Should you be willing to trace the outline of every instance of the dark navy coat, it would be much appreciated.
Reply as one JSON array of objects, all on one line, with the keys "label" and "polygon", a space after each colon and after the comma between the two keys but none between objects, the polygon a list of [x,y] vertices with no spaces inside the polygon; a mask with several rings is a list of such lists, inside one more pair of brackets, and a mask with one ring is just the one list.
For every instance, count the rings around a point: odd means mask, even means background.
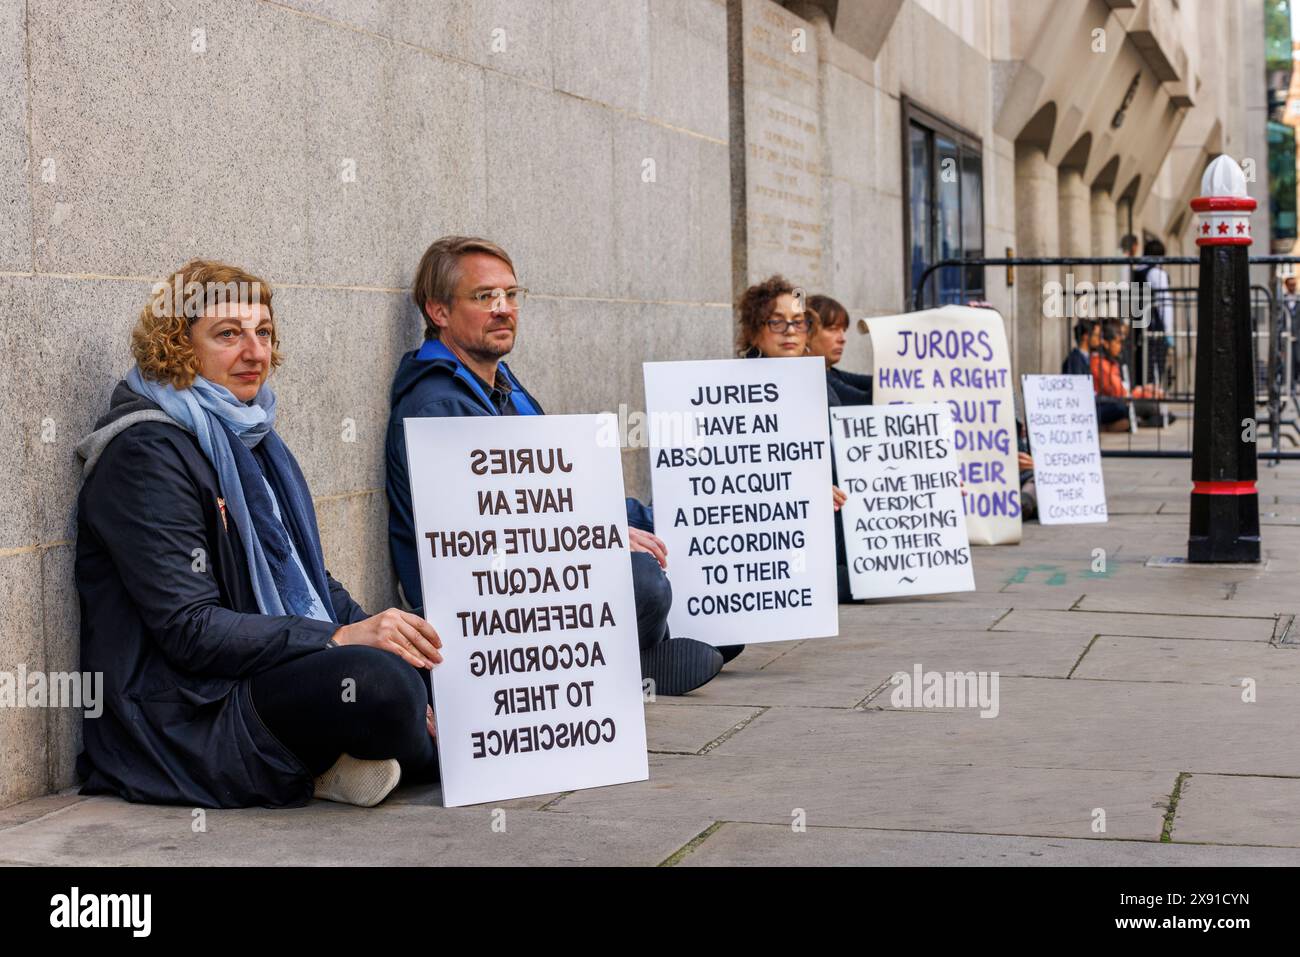
[{"label": "dark navy coat", "polygon": [[[485,402],[469,377],[470,373],[449,359],[420,359],[416,349],[401,357],[390,394],[390,413],[385,444],[386,488],[389,505],[389,538],[391,558],[405,598],[417,614],[424,614],[403,423],[404,418],[478,416],[500,415],[500,410],[491,404],[501,398],[495,388]],[[649,507],[632,498],[626,498],[628,525],[653,532],[653,514]],[[542,405],[521,385],[517,385],[539,414],[545,414]]]},{"label": "dark navy coat", "polygon": [[[81,489],[78,506],[75,576],[80,601],[82,669],[104,674],[103,715],[84,721],[84,750],[77,762],[85,793],[115,793],[128,800],[209,807],[298,806],[310,801],[314,784],[309,770],[264,727],[253,706],[246,679],[266,669],[322,650],[340,625],[294,616],[266,616],[257,609],[238,526],[222,508],[217,476],[193,435],[178,425],[153,421],[136,423],[110,439]],[[329,598],[339,622],[347,625],[367,616],[341,585],[329,576]],[[157,407],[120,384],[113,398],[113,409]],[[111,412],[96,426],[101,429],[117,415]]]},{"label": "dark navy coat", "polygon": [[850,372],[831,366],[827,371],[828,385],[838,397],[841,405],[873,405],[873,376]]}]

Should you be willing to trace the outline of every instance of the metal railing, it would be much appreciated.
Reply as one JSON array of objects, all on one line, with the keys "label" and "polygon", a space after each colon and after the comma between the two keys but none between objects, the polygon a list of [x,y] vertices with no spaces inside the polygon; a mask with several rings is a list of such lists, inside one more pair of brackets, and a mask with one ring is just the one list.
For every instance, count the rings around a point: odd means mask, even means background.
[{"label": "metal railing", "polygon": [[[965,286],[966,269],[996,267],[1093,267],[1078,284],[1066,283],[1062,291],[1071,294],[1060,318],[1066,352],[1074,346],[1073,325],[1080,318],[1121,321],[1126,326],[1121,361],[1131,377],[1125,384],[1138,387],[1139,396],[1124,395],[1134,425],[1140,411],[1143,423],[1161,426],[1150,431],[1155,447],[1136,447],[1130,431],[1126,449],[1103,446],[1103,455],[1133,457],[1190,457],[1195,378],[1197,288],[1195,283],[1199,257],[1015,257],[942,260],[922,271],[912,292],[913,309],[925,308],[927,285],[942,269],[962,268],[963,288],[938,293],[937,304],[966,303],[954,295],[972,296]],[[1251,285],[1250,314],[1254,344],[1254,374],[1259,440],[1270,447],[1260,449],[1258,457],[1268,460],[1300,459],[1300,395],[1300,296],[1285,299],[1265,286]],[[1159,291],[1155,299],[1164,328],[1150,328],[1152,299],[1150,287],[1131,282],[1132,268],[1152,265],[1179,268],[1180,283]],[[1250,265],[1300,264],[1300,256],[1251,256]],[[1126,268],[1119,279],[1115,267]],[[1053,374],[1057,368],[1039,370]]]}]

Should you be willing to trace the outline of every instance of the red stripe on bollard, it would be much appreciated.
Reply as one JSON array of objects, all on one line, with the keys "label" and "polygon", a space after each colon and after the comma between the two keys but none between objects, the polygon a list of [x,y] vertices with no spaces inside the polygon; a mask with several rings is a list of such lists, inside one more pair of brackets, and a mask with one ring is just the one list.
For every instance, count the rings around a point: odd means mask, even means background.
[{"label": "red stripe on bollard", "polygon": [[1256,482],[1252,480],[1246,481],[1193,481],[1193,494],[1218,495],[1240,495],[1257,494]]}]

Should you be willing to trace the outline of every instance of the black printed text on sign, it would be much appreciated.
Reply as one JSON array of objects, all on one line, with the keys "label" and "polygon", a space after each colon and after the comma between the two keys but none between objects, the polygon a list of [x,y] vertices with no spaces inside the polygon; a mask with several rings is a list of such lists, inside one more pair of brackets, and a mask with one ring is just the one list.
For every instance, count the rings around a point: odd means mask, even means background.
[{"label": "black printed text on sign", "polygon": [[1040,524],[1104,523],[1108,517],[1099,443],[1094,390],[1091,377],[1083,375],[1022,375],[1027,430],[1033,461]]},{"label": "black printed text on sign", "polygon": [[1021,508],[1017,461],[1017,437],[1010,358],[1002,316],[990,309],[954,306],[870,319],[875,375],[872,401],[877,405],[946,402],[952,414],[958,462],[967,495],[963,500],[970,540],[974,545],[1017,543],[1021,536]]},{"label": "black printed text on sign", "polygon": [[597,439],[611,430],[600,416],[408,418],[404,420],[426,618],[442,637],[444,662],[432,672],[444,804],[456,806],[647,779],[648,771],[638,644],[619,446]]},{"label": "black printed text on sign", "polygon": [[644,363],[647,405],[651,421],[650,449],[656,533],[668,544],[668,571],[674,593],[669,625],[674,635],[724,645],[832,636],[838,632],[831,465],[824,362],[815,357]]},{"label": "black printed text on sign", "polygon": [[963,510],[959,467],[954,448],[954,428],[947,404],[852,406],[831,409],[832,429],[839,483],[848,496],[842,512],[851,588],[855,599],[965,591],[975,590],[971,551]]}]

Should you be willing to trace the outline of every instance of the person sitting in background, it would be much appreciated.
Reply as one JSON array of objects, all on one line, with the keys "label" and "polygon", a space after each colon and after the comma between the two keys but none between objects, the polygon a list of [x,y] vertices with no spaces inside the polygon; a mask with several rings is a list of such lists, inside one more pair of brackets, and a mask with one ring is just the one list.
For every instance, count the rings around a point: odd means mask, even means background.
[{"label": "person sitting in background", "polygon": [[838,397],[842,405],[872,405],[872,376],[849,372],[836,367],[844,352],[850,318],[846,309],[836,299],[823,295],[813,295],[806,302],[807,309],[815,314],[814,326],[816,331],[810,334],[808,344],[809,353],[825,358],[828,384]]},{"label": "person sitting in background", "polygon": [[[1062,365],[1062,375],[1086,375],[1093,377],[1093,359],[1101,351],[1102,325],[1098,320],[1080,319],[1074,327],[1075,345]],[[1099,394],[1094,380],[1094,392],[1099,426],[1107,426],[1122,420],[1127,424],[1128,414],[1126,403],[1116,399]]]},{"label": "person sitting in background", "polygon": [[[293,455],[274,430],[277,404],[266,379],[281,362],[270,286],[254,275],[218,262],[195,259],[159,285],[130,337],[136,365],[112,393],[108,410],[77,450],[85,465],[78,503],[75,578],[81,605],[81,667],[104,674],[107,698],[102,716],[84,723],[84,750],[76,763],[87,794],[114,793],[129,801],[223,808],[301,806],[314,797],[366,806],[380,802],[402,779],[435,781],[438,771],[427,671],[442,660],[438,634],[425,620],[394,608],[370,617],[326,570],[311,494]],[[171,290],[186,290],[184,303],[173,302]]]},{"label": "person sitting in background", "polygon": [[[1115,322],[1106,322],[1103,326],[1101,350],[1091,356],[1094,387],[1099,397],[1108,398],[1111,402],[1098,405],[1099,423],[1104,431],[1130,431],[1130,425],[1127,414],[1127,399],[1157,399],[1162,397],[1160,390],[1152,386],[1140,386],[1131,390],[1125,388],[1121,368],[1121,357],[1124,347],[1125,333],[1122,326]],[[1164,424],[1158,414],[1142,417],[1142,424],[1156,426]],[[1125,409],[1124,418],[1113,418],[1117,404]]]},{"label": "person sitting in background", "polygon": [[1074,346],[1063,362],[1061,371],[1063,375],[1091,375],[1091,363],[1090,352],[1094,337],[1099,334],[1099,325],[1097,321],[1089,319],[1080,319],[1074,326]]},{"label": "person sitting in background", "polygon": [[1102,326],[1102,349],[1090,355],[1090,371],[1093,378],[1094,389],[1097,395],[1122,399],[1127,397],[1127,391],[1124,387],[1119,358],[1123,347],[1124,334],[1119,324],[1108,321]]},{"label": "person sitting in background", "polygon": [[[736,353],[743,358],[774,358],[808,356],[809,340],[820,332],[817,314],[803,309],[795,292],[795,287],[780,275],[773,275],[763,282],[746,288],[738,303],[739,323]],[[855,603],[849,581],[846,547],[840,510],[848,496],[836,485],[834,461],[832,456],[832,491],[835,522],[837,585],[839,603]],[[828,377],[827,388],[828,407],[850,404],[843,401]]]},{"label": "person sitting in background", "polygon": [[[512,260],[502,247],[483,239],[448,235],[430,244],[418,264],[412,296],[426,323],[424,345],[402,356],[394,377],[385,451],[390,551],[405,600],[421,615],[433,596],[422,595],[403,420],[409,417],[543,415],[541,404],[526,391],[503,360],[514,348],[520,308],[528,292],[517,284]],[[721,653],[705,642],[670,635],[667,621],[673,595],[666,575],[667,547],[653,532],[653,512],[635,499],[626,499],[629,547],[643,678],[654,681],[654,694],[672,696],[689,693],[715,677],[725,662]]]}]

